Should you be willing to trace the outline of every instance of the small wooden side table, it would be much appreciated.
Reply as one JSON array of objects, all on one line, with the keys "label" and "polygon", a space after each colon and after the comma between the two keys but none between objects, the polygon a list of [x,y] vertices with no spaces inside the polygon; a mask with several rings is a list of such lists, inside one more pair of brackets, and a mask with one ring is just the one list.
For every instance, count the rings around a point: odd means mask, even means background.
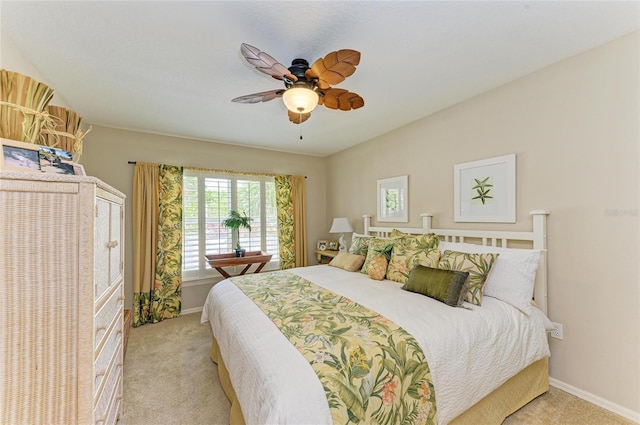
[{"label": "small wooden side table", "polygon": [[205,255],[205,257],[211,267],[216,269],[223,277],[227,278],[231,277],[222,267],[227,267],[245,265],[244,269],[241,271],[239,275],[244,275],[253,264],[260,264],[252,273],[259,273],[262,269],[271,259],[273,255],[262,251],[251,251],[246,253],[244,257],[235,257],[235,253]]},{"label": "small wooden side table", "polygon": [[316,254],[317,260],[319,264],[328,264],[339,252],[340,251],[334,250],[316,250]]}]

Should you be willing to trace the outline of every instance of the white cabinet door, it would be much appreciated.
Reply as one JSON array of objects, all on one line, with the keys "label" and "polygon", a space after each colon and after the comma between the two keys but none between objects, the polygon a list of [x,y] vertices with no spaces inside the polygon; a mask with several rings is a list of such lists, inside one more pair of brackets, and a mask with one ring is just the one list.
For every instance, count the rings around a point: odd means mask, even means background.
[{"label": "white cabinet door", "polygon": [[101,198],[96,198],[95,238],[95,299],[97,300],[108,288],[111,283],[110,274],[110,228],[110,211],[111,207],[109,202]]},{"label": "white cabinet door", "polygon": [[124,243],[122,240],[122,205],[111,202],[110,207],[110,250],[109,269],[110,285],[114,283],[121,278],[123,272],[122,267],[122,260],[121,256],[122,252],[122,244]]},{"label": "white cabinet door", "polygon": [[96,289],[95,294],[97,300],[111,286],[119,281],[122,277],[122,222],[122,205],[99,197],[96,197],[96,204],[95,251],[95,275]]}]

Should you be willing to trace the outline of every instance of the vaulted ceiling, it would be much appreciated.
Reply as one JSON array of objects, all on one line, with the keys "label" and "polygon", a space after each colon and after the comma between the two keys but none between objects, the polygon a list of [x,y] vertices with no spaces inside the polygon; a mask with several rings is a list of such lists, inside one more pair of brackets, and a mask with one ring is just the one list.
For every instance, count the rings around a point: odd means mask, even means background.
[{"label": "vaulted ceiling", "polygon": [[[143,1],[40,1],[0,1],[0,22],[3,36],[8,37],[86,123],[262,148],[325,156],[370,139],[567,58],[637,30],[640,26],[640,3],[633,1],[546,1],[421,1]],[[355,73],[337,86],[358,93],[365,99],[365,106],[355,111],[336,111],[319,106],[301,126],[290,123],[281,99],[255,104],[239,104],[229,101],[234,97],[283,87],[282,82],[263,75],[245,61],[239,51],[243,41],[266,52],[288,67],[294,58],[306,58],[310,63],[330,52],[346,48],[361,51],[362,57]]]}]

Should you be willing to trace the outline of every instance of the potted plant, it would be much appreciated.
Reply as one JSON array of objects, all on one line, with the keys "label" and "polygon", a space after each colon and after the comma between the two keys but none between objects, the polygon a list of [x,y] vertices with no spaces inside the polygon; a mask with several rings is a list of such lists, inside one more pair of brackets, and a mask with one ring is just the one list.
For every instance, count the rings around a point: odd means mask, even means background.
[{"label": "potted plant", "polygon": [[229,217],[222,221],[222,225],[226,227],[231,229],[235,234],[236,238],[235,257],[244,257],[246,253],[246,250],[241,248],[239,240],[239,229],[244,228],[248,229],[251,233],[251,227],[250,223],[252,219],[243,212],[242,214],[235,210],[230,210]]}]

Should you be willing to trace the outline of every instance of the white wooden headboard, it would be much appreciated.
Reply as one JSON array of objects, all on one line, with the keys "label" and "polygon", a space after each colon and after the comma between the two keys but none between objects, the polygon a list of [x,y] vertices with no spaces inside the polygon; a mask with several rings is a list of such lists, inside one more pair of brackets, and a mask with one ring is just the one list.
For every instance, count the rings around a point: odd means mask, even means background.
[{"label": "white wooden headboard", "polygon": [[423,224],[421,228],[371,226],[371,215],[363,215],[364,223],[364,235],[387,236],[394,228],[406,233],[417,234],[434,233],[446,242],[462,242],[477,243],[481,241],[480,245],[509,248],[509,241],[524,241],[529,243],[531,249],[541,250],[542,254],[539,267],[537,272],[534,290],[534,298],[540,310],[547,314],[547,231],[546,219],[550,212],[545,210],[534,210],[529,213],[532,217],[532,231],[507,231],[485,230],[441,229],[431,227],[433,214],[429,213],[421,214]]}]

